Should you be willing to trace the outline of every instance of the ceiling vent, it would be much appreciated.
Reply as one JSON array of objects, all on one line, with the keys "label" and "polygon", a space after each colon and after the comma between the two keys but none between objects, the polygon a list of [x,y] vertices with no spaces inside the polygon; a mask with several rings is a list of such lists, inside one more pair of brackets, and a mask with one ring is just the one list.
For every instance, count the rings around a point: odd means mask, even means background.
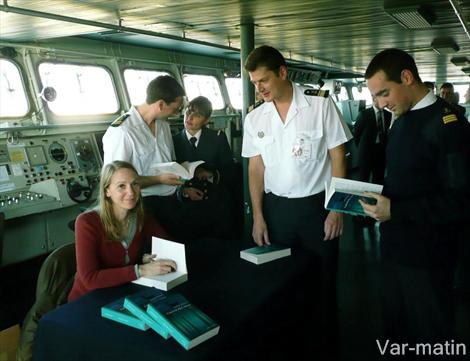
[{"label": "ceiling vent", "polygon": [[452,38],[435,38],[431,44],[431,46],[435,52],[442,55],[451,54],[452,54],[459,51],[460,49],[459,47]]},{"label": "ceiling vent", "polygon": [[402,26],[408,29],[416,29],[431,28],[435,18],[433,11],[429,8],[421,5],[407,5],[399,6],[396,1],[384,1],[384,11]]}]

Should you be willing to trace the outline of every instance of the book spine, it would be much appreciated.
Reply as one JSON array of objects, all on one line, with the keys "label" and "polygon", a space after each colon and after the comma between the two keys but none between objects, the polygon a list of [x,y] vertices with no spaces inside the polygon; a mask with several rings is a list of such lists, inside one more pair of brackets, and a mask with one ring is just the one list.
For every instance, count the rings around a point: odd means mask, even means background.
[{"label": "book spine", "polygon": [[148,315],[148,314],[139,307],[132,302],[126,299],[124,302],[124,307],[135,316],[144,322],[165,339],[168,339],[170,336],[169,332]]},{"label": "book spine", "polygon": [[185,337],[170,321],[151,306],[147,307],[147,312],[151,317],[165,328],[177,342],[187,350],[189,350],[190,346],[190,340]]},{"label": "book spine", "polygon": [[139,319],[135,319],[134,317],[127,316],[114,311],[103,309],[102,308],[101,313],[102,317],[109,319],[116,322],[144,331],[148,329],[148,326],[143,321]]}]

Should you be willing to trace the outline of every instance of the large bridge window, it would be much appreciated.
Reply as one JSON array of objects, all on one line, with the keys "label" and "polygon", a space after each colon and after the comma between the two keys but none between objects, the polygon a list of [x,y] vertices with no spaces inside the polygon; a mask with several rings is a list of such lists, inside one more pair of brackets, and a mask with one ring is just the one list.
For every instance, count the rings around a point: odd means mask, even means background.
[{"label": "large bridge window", "polygon": [[363,86],[353,86],[352,88],[352,92],[354,100],[365,100],[366,102],[366,106],[368,106],[372,105],[372,97],[367,87]]},{"label": "large bridge window", "polygon": [[229,96],[230,102],[233,108],[240,110],[241,110],[243,105],[242,86],[242,79],[240,78],[226,78],[225,80],[226,86]]},{"label": "large bridge window", "polygon": [[54,88],[57,93],[57,97],[53,102],[49,102],[48,106],[51,111],[57,115],[69,116],[74,115],[110,114],[115,113],[119,110],[119,104],[110,74],[104,67],[95,66],[51,63],[44,62],[39,65],[39,72],[43,87],[50,86]]},{"label": "large bridge window", "polygon": [[167,72],[149,70],[135,69],[124,69],[124,77],[127,89],[130,99],[132,105],[139,105],[144,103],[146,99],[146,92],[148,84],[154,79],[159,76],[166,75],[171,75]]},{"label": "large bridge window", "polygon": [[21,117],[26,115],[29,109],[29,107],[25,90],[20,73],[19,68],[11,61],[4,59],[0,59],[0,117]]},{"label": "large bridge window", "polygon": [[185,74],[184,73],[183,78],[184,85],[188,99],[191,100],[200,95],[207,97],[211,101],[213,109],[218,110],[223,109],[225,106],[223,98],[221,93],[220,86],[217,80],[214,76],[207,75]]},{"label": "large bridge window", "polygon": [[338,99],[339,101],[348,100],[349,98],[348,94],[347,89],[345,86],[341,86],[339,95],[337,93]]}]

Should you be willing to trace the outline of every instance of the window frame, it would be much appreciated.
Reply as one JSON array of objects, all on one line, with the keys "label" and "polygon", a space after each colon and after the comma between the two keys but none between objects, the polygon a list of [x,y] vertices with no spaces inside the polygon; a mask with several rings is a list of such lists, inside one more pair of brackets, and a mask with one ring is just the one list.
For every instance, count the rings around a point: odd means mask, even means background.
[{"label": "window frame", "polygon": [[4,116],[0,115],[0,123],[6,120],[12,119],[13,120],[19,120],[28,119],[34,112],[33,108],[33,104],[30,100],[31,95],[30,90],[26,83],[25,84],[24,70],[20,63],[11,59],[4,57],[0,57],[0,59],[10,62],[14,66],[15,66],[18,71],[21,83],[22,84],[27,105],[27,111],[24,115],[14,116]]},{"label": "window frame", "polygon": [[134,70],[147,71],[164,72],[174,78],[179,82],[179,80],[177,76],[175,76],[174,72],[168,69],[164,68],[155,68],[140,66],[132,66],[128,65],[126,66],[121,68],[120,70],[123,82],[123,85],[124,91],[130,105],[131,106],[133,106],[130,94],[127,85],[126,81],[125,74],[124,74],[126,70]]},{"label": "window frame", "polygon": [[53,60],[41,58],[35,65],[35,69],[38,85],[42,90],[45,86],[42,80],[39,68],[44,63],[63,65],[68,65],[84,67],[95,67],[104,69],[110,77],[112,87],[117,103],[117,110],[112,113],[80,114],[70,114],[72,115],[57,114],[51,110],[43,99],[43,109],[47,114],[48,118],[54,123],[60,123],[65,124],[70,123],[71,119],[79,118],[81,123],[93,122],[104,123],[109,122],[109,119],[119,114],[124,106],[118,90],[115,76],[110,66],[101,62],[94,63],[88,62],[83,62],[64,60]]},{"label": "window frame", "polygon": [[[192,69],[184,68],[182,73],[181,75],[183,88],[184,86],[186,93],[187,100],[190,101],[184,81],[185,75],[206,76],[213,77],[216,81],[218,85],[220,94],[223,104],[222,108],[215,108],[214,104],[212,104],[213,108],[213,113],[218,112],[222,112],[226,109],[228,105],[224,96],[224,90],[219,78],[216,74],[206,71],[198,71],[194,69]],[[199,94],[202,95],[204,94]]]}]

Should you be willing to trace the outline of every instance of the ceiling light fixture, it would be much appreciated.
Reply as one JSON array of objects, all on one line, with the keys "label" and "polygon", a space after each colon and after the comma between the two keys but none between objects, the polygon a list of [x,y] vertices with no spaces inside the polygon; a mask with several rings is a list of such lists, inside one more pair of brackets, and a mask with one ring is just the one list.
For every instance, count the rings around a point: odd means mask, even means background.
[{"label": "ceiling light fixture", "polygon": [[442,55],[451,54],[452,54],[459,51],[460,49],[459,47],[452,38],[435,38],[431,44],[431,46],[435,52]]},{"label": "ceiling light fixture", "polygon": [[470,74],[470,67],[467,67],[465,68],[460,69],[466,74]]},{"label": "ceiling light fixture", "polygon": [[452,57],[450,61],[455,65],[460,67],[469,64],[469,60],[468,57],[464,56],[459,56],[457,57]]}]

